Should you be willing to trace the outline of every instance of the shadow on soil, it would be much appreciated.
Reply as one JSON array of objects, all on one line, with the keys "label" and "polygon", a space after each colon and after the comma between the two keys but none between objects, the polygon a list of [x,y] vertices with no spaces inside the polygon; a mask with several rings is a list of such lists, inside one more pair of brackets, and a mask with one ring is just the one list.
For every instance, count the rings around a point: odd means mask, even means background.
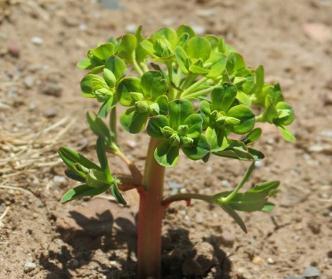
[{"label": "shadow on soil", "polygon": [[[76,223],[82,227],[82,231],[78,234],[67,231],[60,231],[62,243],[56,250],[49,250],[47,254],[42,254],[39,259],[39,263],[48,273],[46,279],[59,279],[74,278],[77,272],[82,275],[86,273],[93,275],[93,273],[105,275],[105,278],[135,278],[136,260],[135,252],[136,246],[136,236],[135,225],[131,220],[124,218],[118,218],[114,219],[112,214],[108,212],[104,212],[96,218],[89,219],[75,211],[71,211],[70,215],[75,219]],[[204,239],[210,249],[201,254],[201,251],[197,251],[194,244],[189,240],[189,231],[184,229],[170,229],[163,238],[163,263],[162,278],[202,278],[213,270],[213,278],[230,279],[231,263],[224,252],[219,248],[221,243],[218,237],[212,236]],[[98,252],[102,251],[101,256],[95,254]]]}]

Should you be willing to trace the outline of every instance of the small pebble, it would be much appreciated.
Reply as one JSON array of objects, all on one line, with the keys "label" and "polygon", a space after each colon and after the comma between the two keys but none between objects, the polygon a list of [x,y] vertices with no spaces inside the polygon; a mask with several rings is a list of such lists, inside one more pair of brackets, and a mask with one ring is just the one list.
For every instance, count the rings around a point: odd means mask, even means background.
[{"label": "small pebble", "polygon": [[33,270],[37,267],[37,265],[31,261],[27,261],[24,265],[24,272],[27,273]]},{"label": "small pebble", "polygon": [[65,177],[56,175],[55,177],[54,175],[53,182],[53,186],[56,187],[61,187],[66,186],[67,182],[66,178]]},{"label": "small pebble", "polygon": [[60,97],[62,94],[62,88],[58,83],[51,81],[53,82],[48,82],[45,84],[44,85],[42,89],[42,94],[56,97]]},{"label": "small pebble", "polygon": [[267,261],[269,264],[274,264],[275,262],[272,258],[268,258]]},{"label": "small pebble", "polygon": [[134,32],[136,31],[137,27],[137,25],[133,24],[128,24],[125,28],[127,32],[135,33]]},{"label": "small pebble", "polygon": [[34,77],[32,76],[27,76],[26,78],[25,76],[24,83],[24,84],[27,89],[31,89],[33,87],[34,83]]},{"label": "small pebble", "polygon": [[52,118],[56,116],[58,112],[57,111],[57,110],[53,108],[50,108],[46,109],[43,113],[43,115],[47,118]]},{"label": "small pebble", "polygon": [[205,33],[206,31],[206,30],[203,26],[197,25],[192,25],[192,28],[196,34],[201,35]]},{"label": "small pebble", "polygon": [[310,266],[306,268],[303,274],[303,277],[306,278],[315,278],[320,276],[320,272],[317,268],[313,266]]},{"label": "small pebble", "polygon": [[40,37],[36,36],[31,38],[31,42],[36,45],[42,45],[43,43],[43,39]]}]

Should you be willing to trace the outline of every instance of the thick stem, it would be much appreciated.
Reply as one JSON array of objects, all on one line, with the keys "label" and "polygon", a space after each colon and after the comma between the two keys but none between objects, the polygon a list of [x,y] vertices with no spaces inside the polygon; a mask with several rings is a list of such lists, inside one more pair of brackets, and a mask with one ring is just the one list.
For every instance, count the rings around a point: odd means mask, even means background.
[{"label": "thick stem", "polygon": [[151,138],[149,144],[143,180],[144,189],[141,188],[140,193],[140,202],[138,218],[137,256],[138,260],[138,278],[146,278],[151,277],[155,279],[160,278],[161,256],[161,243],[162,221],[164,214],[164,206],[162,206],[162,198],[164,178],[165,168],[159,165],[154,158],[154,151],[158,143],[157,140]]}]

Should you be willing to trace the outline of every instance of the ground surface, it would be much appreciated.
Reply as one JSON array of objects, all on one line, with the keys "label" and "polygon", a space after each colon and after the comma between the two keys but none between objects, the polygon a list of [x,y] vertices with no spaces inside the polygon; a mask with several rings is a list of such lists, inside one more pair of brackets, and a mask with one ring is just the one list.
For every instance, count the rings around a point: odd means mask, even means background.
[{"label": "ground surface", "polygon": [[[260,214],[244,215],[249,231],[245,236],[219,208],[213,209],[199,202],[188,208],[181,204],[175,205],[169,210],[164,227],[164,278],[200,278],[275,279],[301,275],[308,266],[313,273],[319,270],[323,279],[332,278],[332,175],[331,171],[332,139],[332,2],[327,0],[295,1],[220,1],[216,0],[178,1],[101,1],[111,3],[112,9],[107,9],[95,1],[33,0],[20,1],[0,0],[0,257],[0,278],[134,278],[135,265],[133,216],[129,209],[122,211],[106,200],[97,201],[97,215],[87,222],[84,210],[85,202],[79,201],[63,206],[59,204],[60,195],[72,184],[63,178],[63,168],[56,155],[57,148],[62,145],[72,146],[93,157],[94,139],[86,127],[84,112],[96,108],[93,103],[80,97],[78,84],[82,73],[75,69],[75,64],[89,48],[113,35],[118,35],[141,24],[148,33],[163,25],[193,24],[196,30],[225,36],[226,40],[240,50],[250,65],[265,64],[268,79],[280,81],[288,100],[295,108],[298,120],[292,127],[298,139],[295,145],[284,143],[275,130],[268,128],[259,145],[267,157],[254,174],[253,182],[263,179],[280,179],[282,183],[281,191],[275,201],[279,205],[271,215]],[[167,174],[168,191],[178,185],[209,193],[229,188],[239,179],[246,167],[245,163],[213,158],[210,164],[182,162],[176,169],[169,170]],[[135,159],[142,159],[145,155],[146,140],[141,137],[128,137],[121,133],[124,149]],[[70,215],[86,229],[72,234],[61,217]],[[125,168],[119,161],[113,161],[114,168],[120,171]],[[98,230],[91,231],[90,224]]]}]

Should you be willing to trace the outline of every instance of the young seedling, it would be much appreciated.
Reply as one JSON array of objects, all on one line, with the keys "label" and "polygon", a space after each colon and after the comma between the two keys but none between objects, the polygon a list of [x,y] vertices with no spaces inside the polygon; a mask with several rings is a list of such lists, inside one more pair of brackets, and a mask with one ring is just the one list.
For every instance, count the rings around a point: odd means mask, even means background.
[{"label": "young seedling", "polygon": [[[121,204],[127,204],[121,192],[136,188],[140,196],[138,217],[137,240],[138,278],[160,278],[161,240],[162,220],[165,214],[165,209],[172,203],[178,201],[190,201],[195,199],[219,206],[246,232],[246,227],[238,212],[271,211],[274,205],[268,201],[269,197],[275,194],[279,185],[278,181],[263,182],[241,192],[254,169],[255,161],[263,159],[263,153],[251,147],[252,143],[258,140],[263,132],[260,128],[255,127],[258,122],[268,122],[278,127],[285,140],[293,142],[295,138],[286,127],[294,121],[294,115],[292,107],[284,101],[280,86],[276,84],[269,84],[264,81],[264,70],[261,65],[256,69],[247,67],[241,55],[219,37],[212,35],[197,36],[190,27],[182,25],[175,30],[171,28],[162,28],[148,37],[143,36],[141,26],[134,34],[128,33],[118,38],[113,38],[88,52],[87,57],[78,64],[79,68],[89,70],[80,83],[83,96],[95,99],[102,104],[97,114],[87,113],[87,121],[92,131],[97,135],[96,150],[99,163],[95,163],[77,152],[65,147],[60,149],[59,154],[67,167],[66,175],[82,183],[64,194],[62,203],[84,196],[94,196],[107,191]],[[175,166],[178,162],[180,153],[190,160],[202,160],[207,163],[211,156],[216,156],[249,161],[250,165],[240,182],[230,191],[206,195],[188,192],[164,197],[163,192],[165,168]],[[150,137],[143,176],[132,161],[125,156],[117,140],[117,114],[116,110],[119,106],[126,108],[120,117],[120,123],[126,131],[133,134],[143,132]],[[128,166],[132,178],[116,177],[112,172],[108,161],[107,154],[120,157]],[[109,116],[109,125],[103,121]]]}]

